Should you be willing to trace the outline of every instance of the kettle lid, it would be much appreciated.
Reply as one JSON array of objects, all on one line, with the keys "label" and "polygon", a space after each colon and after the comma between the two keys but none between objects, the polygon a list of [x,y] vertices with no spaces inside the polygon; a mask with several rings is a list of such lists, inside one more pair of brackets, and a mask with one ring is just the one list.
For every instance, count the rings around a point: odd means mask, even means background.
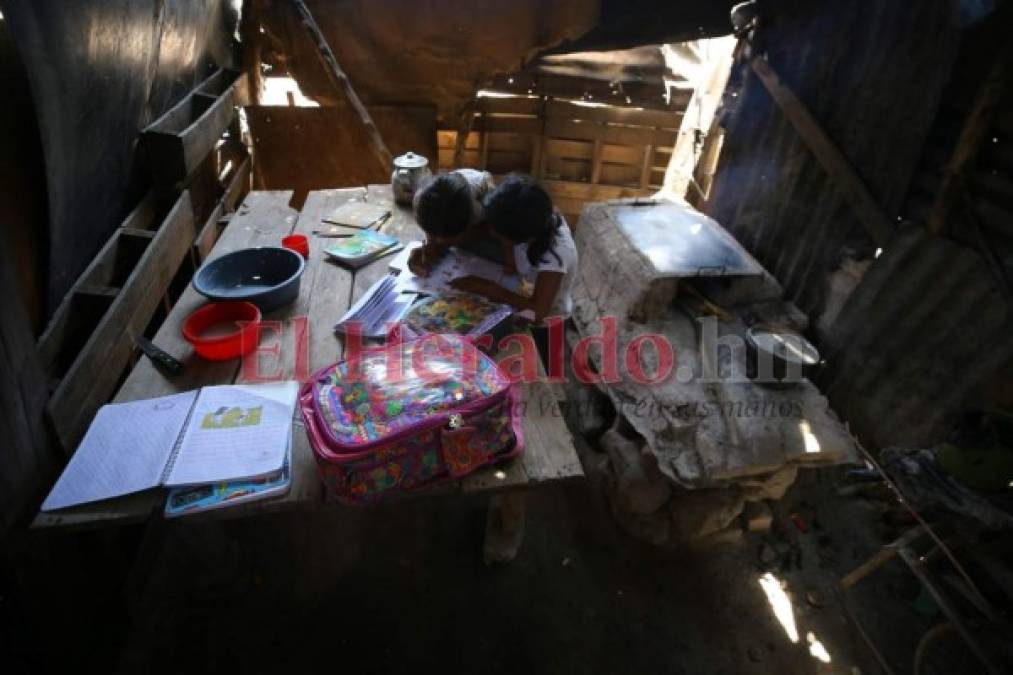
[{"label": "kettle lid", "polygon": [[420,168],[428,165],[428,158],[410,151],[402,155],[397,157],[393,160],[394,166],[398,168]]}]

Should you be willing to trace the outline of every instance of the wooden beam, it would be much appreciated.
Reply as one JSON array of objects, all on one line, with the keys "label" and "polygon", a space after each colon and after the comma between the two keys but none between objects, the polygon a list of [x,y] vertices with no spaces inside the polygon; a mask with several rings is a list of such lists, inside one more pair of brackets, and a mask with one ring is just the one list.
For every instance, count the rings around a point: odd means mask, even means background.
[{"label": "wooden beam", "polygon": [[889,218],[845,156],[829,137],[809,110],[790,88],[784,84],[764,57],[756,55],[749,62],[752,69],[804,142],[838,187],[855,214],[878,246],[885,246],[893,235],[893,228]]},{"label": "wooden beam", "polygon": [[291,0],[300,16],[309,36],[314,43],[325,70],[332,81],[345,95],[354,111],[358,116],[372,142],[372,149],[381,166],[389,170],[392,165],[392,156],[370,114],[354,89],[349,79],[340,66],[326,39],[303,0]]},{"label": "wooden beam", "polygon": [[640,188],[644,190],[648,189],[650,182],[653,166],[654,146],[649,144],[644,146],[643,158],[642,161],[640,179]]},{"label": "wooden beam", "polygon": [[590,182],[597,185],[600,181],[602,162],[602,150],[603,144],[600,139],[595,139],[593,143],[591,162],[591,169]]},{"label": "wooden beam", "polygon": [[938,235],[946,233],[950,216],[961,197],[966,180],[966,175],[978,154],[990,125],[996,107],[1006,87],[1006,75],[1013,51],[1013,43],[1007,40],[981,87],[968,114],[941,183],[927,226],[929,232]]}]

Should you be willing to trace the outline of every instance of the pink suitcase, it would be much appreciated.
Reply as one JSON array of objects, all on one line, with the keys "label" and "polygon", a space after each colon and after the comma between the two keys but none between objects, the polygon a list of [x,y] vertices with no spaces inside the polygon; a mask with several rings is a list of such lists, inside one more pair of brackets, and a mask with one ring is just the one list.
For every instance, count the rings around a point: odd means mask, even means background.
[{"label": "pink suitcase", "polygon": [[365,503],[471,473],[478,468],[516,456],[523,452],[523,436],[515,386],[491,359],[462,336],[430,334],[398,345],[364,351],[359,357],[334,364],[315,373],[300,389],[300,409],[321,476],[329,492],[347,503]]}]

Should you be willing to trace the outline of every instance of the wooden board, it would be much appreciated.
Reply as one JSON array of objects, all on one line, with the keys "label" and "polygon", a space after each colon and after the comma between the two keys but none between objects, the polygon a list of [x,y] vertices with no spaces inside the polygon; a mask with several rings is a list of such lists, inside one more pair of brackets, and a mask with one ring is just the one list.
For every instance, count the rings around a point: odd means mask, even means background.
[{"label": "wooden board", "polygon": [[147,164],[156,182],[171,185],[189,176],[211,151],[228,128],[236,114],[236,106],[242,104],[246,97],[246,74],[220,69],[199,85],[192,92],[143,131],[141,142]]},{"label": "wooden board", "polygon": [[[394,205],[389,185],[372,185],[367,188],[336,189],[310,192],[298,220],[287,204],[292,192],[251,192],[223,232],[210,257],[246,246],[272,244],[291,231],[310,235],[310,254],[296,303],[267,315],[264,319],[282,321],[278,336],[261,338],[260,366],[266,371],[276,370],[284,377],[299,377],[303,359],[311,372],[341,359],[342,343],[333,334],[332,326],[353,300],[389,269],[389,256],[353,272],[324,259],[325,240],[312,236],[311,231],[324,228],[323,217],[340,205],[356,198],[391,206],[392,216],[381,230],[408,242],[423,236],[409,209]],[[447,483],[421,492],[416,496],[524,488],[584,476],[559,407],[559,392],[550,385],[539,383],[524,386],[526,452],[521,458],[480,471],[462,481]],[[212,363],[199,360],[178,332],[184,318],[204,301],[189,287],[154,338],[157,343],[185,363],[185,374],[169,379],[142,358],[117,395],[116,401],[149,398],[206,385],[250,380],[237,361]],[[184,517],[185,521],[239,517],[282,510],[318,508],[326,503],[312,452],[297,414],[293,442],[293,485],[286,497]],[[103,525],[141,521],[163,508],[165,493],[161,489],[128,497],[37,516],[34,527]],[[308,318],[305,324],[293,319]]]},{"label": "wooden board", "polygon": [[[311,108],[307,107],[255,106],[246,109],[257,155],[254,167],[258,186],[269,188],[292,188],[295,192],[294,206],[301,207],[308,191],[341,186],[359,186],[369,183],[389,180],[391,167],[379,167],[372,161],[361,161],[364,156],[371,159],[371,150],[363,134],[356,131],[359,121],[348,106]],[[389,149],[396,156],[410,150],[429,158],[433,167],[437,166],[436,127],[435,109],[424,106],[370,106],[370,111]]]}]

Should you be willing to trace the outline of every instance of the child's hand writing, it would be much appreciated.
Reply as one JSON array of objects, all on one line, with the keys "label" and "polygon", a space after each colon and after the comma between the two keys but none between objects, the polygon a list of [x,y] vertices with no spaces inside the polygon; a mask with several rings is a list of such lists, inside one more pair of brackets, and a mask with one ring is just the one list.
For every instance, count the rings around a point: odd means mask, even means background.
[{"label": "child's hand writing", "polygon": [[430,274],[431,268],[425,250],[425,246],[421,246],[416,248],[410,253],[408,261],[408,267],[411,272],[417,276],[422,277],[426,277]]}]

